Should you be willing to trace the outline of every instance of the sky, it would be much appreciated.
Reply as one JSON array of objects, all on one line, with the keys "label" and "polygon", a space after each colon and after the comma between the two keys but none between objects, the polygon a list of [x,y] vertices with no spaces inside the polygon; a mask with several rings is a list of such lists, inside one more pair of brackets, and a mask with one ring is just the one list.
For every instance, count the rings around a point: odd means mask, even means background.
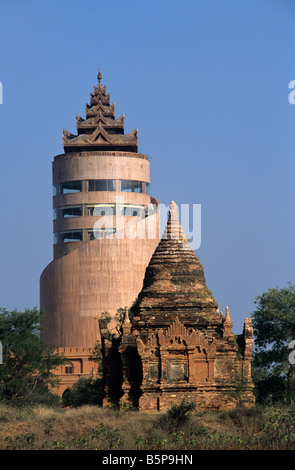
[{"label": "sky", "polygon": [[97,71],[100,67],[107,90],[116,106],[116,117],[125,114],[125,133],[139,129],[139,151],[151,157],[151,194],[164,205],[173,200],[178,204],[201,204],[201,244],[196,253],[204,267],[207,284],[223,312],[228,305],[236,334],[242,331],[244,318],[250,316],[255,308],[255,298],[271,287],[283,287],[295,281],[295,262],[294,241],[295,105],[289,101],[289,83],[295,79],[295,2],[291,0],[188,0],[184,2],[173,0],[130,0],[94,1],[62,0],[41,1],[0,0],[0,80],[3,92],[0,108],[0,158],[2,214],[1,231],[0,307],[22,310],[39,305],[39,277],[53,257],[51,167],[54,156],[62,152],[62,129],[76,133],[76,113],[85,118],[85,106],[97,80]]}]

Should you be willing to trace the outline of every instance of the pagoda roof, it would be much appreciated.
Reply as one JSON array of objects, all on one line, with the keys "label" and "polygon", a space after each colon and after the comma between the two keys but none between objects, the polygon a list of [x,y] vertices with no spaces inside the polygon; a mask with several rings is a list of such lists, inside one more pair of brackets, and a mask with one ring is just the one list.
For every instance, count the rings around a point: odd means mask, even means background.
[{"label": "pagoda roof", "polygon": [[138,137],[138,133],[137,129],[130,133],[125,135],[117,134],[109,134],[104,128],[100,122],[99,124],[91,134],[86,134],[74,135],[70,133],[64,129],[63,134],[63,144],[64,148],[73,146],[73,148],[80,147],[85,147],[85,150],[88,146],[93,147],[98,147],[102,146],[105,148],[106,145],[113,147],[134,147],[137,145]]},{"label": "pagoda roof", "polygon": [[107,150],[114,151],[123,151],[138,152],[138,128],[125,135],[124,130],[125,114],[116,119],[115,115],[115,104],[110,104],[110,95],[106,91],[106,86],[101,84],[102,76],[100,70],[97,76],[99,84],[93,87],[93,93],[90,94],[90,104],[85,104],[85,119],[77,115],[76,120],[77,135],[71,133],[64,129],[63,132],[63,145],[65,153],[83,151]]},{"label": "pagoda roof", "polygon": [[95,116],[100,112],[106,116],[110,117],[114,119],[115,119],[115,105],[114,103],[108,106],[104,105],[100,100],[98,103],[92,106],[86,103],[85,108],[85,113],[87,117],[90,117]]},{"label": "pagoda roof", "polygon": [[88,129],[95,128],[99,125],[99,121],[100,122],[106,127],[109,129],[113,129],[115,128],[124,130],[124,127],[125,115],[123,115],[116,119],[114,119],[107,117],[100,111],[96,116],[90,117],[86,119],[84,119],[78,115],[76,117],[76,124],[77,130],[82,129]]},{"label": "pagoda roof", "polygon": [[97,104],[100,100],[103,104],[107,105],[110,105],[110,96],[112,95],[106,93],[106,86],[102,86],[100,85],[98,86],[94,86],[93,89],[93,93],[90,94],[90,104],[91,106]]}]

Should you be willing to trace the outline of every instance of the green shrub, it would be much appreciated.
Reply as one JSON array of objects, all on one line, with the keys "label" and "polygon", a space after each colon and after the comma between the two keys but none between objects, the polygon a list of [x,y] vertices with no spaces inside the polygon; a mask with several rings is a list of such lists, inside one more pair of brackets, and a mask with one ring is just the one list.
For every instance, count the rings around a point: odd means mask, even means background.
[{"label": "green shrub", "polygon": [[170,430],[177,429],[185,424],[187,424],[190,419],[190,413],[196,408],[195,402],[191,401],[184,400],[178,405],[173,405],[160,419],[158,423],[159,427]]},{"label": "green shrub", "polygon": [[64,394],[63,401],[63,406],[69,406],[78,407],[84,405],[95,405],[102,406],[103,388],[102,379],[81,378]]},{"label": "green shrub", "polygon": [[295,439],[295,410],[289,407],[273,407],[269,408],[269,410],[265,412],[265,420],[261,424],[261,428],[270,441],[273,443],[274,448],[287,448],[294,447]]}]

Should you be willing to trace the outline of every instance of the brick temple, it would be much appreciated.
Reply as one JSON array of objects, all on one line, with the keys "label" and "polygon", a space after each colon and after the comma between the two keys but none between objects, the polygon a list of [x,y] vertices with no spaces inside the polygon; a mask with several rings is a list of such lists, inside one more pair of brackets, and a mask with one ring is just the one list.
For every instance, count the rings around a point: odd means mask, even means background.
[{"label": "brick temple", "polygon": [[225,315],[219,311],[218,304],[207,287],[203,268],[198,258],[188,242],[179,223],[176,203],[171,202],[168,220],[163,236],[154,252],[146,269],[142,289],[121,327],[120,334],[111,336],[104,320],[100,320],[105,390],[104,406],[125,404],[129,404],[142,410],[163,411],[185,399],[194,401],[198,409],[231,409],[240,404],[251,407],[254,403],[253,386],[251,376],[251,364],[253,344],[253,332],[250,319],[245,317],[243,333],[239,335],[234,334],[228,308]]}]

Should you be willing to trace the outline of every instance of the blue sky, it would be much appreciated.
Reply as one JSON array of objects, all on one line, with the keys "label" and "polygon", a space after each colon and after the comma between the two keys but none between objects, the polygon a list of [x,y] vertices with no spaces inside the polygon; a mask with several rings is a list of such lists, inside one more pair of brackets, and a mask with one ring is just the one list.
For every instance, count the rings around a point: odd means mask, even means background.
[{"label": "blue sky", "polygon": [[282,286],[294,281],[294,236],[295,106],[288,102],[288,83],[295,78],[295,3],[291,0],[188,0],[184,2],[172,0],[127,1],[35,1],[1,0],[0,7],[0,80],[3,86],[3,102],[0,106],[0,154],[2,215],[1,236],[0,306],[20,310],[39,305],[39,278],[42,271],[52,259],[52,205],[51,162],[56,154],[62,153],[62,128],[75,133],[75,114],[85,115],[85,106],[96,80],[98,66],[102,69],[103,81],[116,105],[116,115],[126,114],[125,132],[139,128],[139,150],[151,156],[152,194],[164,205],[173,200],[178,204],[202,204],[202,242],[197,254],[204,266],[207,282],[222,311],[228,304],[236,333],[241,331],[244,318],[252,313],[254,298],[270,287]]}]

